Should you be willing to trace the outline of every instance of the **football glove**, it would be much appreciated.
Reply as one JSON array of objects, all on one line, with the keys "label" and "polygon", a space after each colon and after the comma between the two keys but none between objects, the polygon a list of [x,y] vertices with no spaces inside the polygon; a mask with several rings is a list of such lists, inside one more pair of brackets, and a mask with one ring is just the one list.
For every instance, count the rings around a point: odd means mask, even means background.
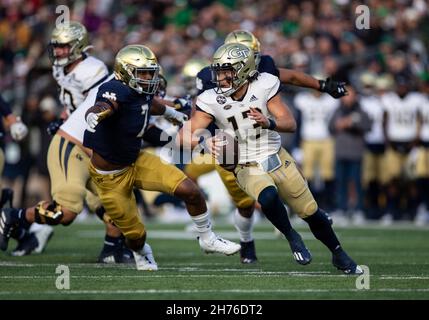
[{"label": "football glove", "polygon": [[345,82],[339,82],[335,81],[330,78],[325,79],[327,80],[319,80],[320,87],[319,90],[321,92],[325,92],[332,96],[332,97],[337,99],[347,95],[347,91],[345,87]]},{"label": "football glove", "polygon": [[99,115],[93,112],[92,112],[88,114],[87,113],[86,120],[88,127],[88,131],[93,132],[95,132],[95,127],[98,125],[99,121]]},{"label": "football glove", "polygon": [[28,133],[28,129],[26,125],[20,121],[19,117],[18,120],[18,121],[12,124],[10,128],[10,132],[13,139],[17,141],[20,141],[25,138]]},{"label": "football glove", "polygon": [[191,96],[186,96],[182,98],[178,98],[173,101],[174,104],[174,108],[178,111],[183,113],[187,115],[189,119],[192,109],[192,101],[190,97]]},{"label": "football glove", "polygon": [[178,125],[179,125],[188,120],[188,116],[185,114],[176,110],[175,109],[170,107],[166,107],[165,113],[163,115],[166,119],[172,122],[173,124]]},{"label": "football glove", "polygon": [[48,125],[47,130],[48,134],[52,136],[55,135],[58,130],[63,123],[65,121],[62,119],[57,119],[53,121],[51,121]]}]

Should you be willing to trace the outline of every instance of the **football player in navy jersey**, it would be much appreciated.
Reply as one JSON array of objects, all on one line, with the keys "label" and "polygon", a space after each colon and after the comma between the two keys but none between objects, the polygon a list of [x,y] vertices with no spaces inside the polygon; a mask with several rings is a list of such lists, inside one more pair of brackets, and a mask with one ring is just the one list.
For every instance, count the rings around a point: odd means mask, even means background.
[{"label": "football player in navy jersey", "polygon": [[240,250],[240,245],[218,237],[213,233],[204,197],[198,188],[184,173],[174,166],[163,162],[156,156],[140,150],[141,140],[148,122],[149,114],[160,115],[181,122],[187,119],[186,115],[152,100],[159,86],[159,65],[156,57],[150,49],[142,45],[129,45],[120,50],[116,56],[114,70],[115,78],[99,87],[95,104],[86,113],[87,128],[84,138],[84,146],[93,150],[89,171],[99,196],[111,220],[124,234],[128,247],[133,250],[137,268],[145,270],[158,270],[150,248],[146,243],[146,230],[137,209],[133,192],[133,187],[172,194],[183,200],[198,230],[200,247],[207,253],[222,253],[230,256]]}]

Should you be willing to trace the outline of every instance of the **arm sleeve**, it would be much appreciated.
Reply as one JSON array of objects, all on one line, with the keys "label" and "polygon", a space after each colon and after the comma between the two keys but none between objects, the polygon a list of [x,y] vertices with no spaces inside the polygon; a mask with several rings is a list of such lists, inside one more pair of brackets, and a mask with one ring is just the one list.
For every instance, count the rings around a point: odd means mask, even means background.
[{"label": "arm sleeve", "polygon": [[12,113],[12,111],[9,104],[5,101],[1,95],[0,96],[0,112],[3,117],[7,117],[8,115]]}]

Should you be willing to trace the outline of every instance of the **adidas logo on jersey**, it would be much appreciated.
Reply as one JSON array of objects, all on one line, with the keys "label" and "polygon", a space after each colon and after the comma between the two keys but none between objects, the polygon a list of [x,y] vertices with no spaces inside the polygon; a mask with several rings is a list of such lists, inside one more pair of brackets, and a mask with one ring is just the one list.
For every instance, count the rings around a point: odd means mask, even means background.
[{"label": "adidas logo on jersey", "polygon": [[116,93],[106,92],[104,93],[103,93],[102,97],[107,99],[115,101],[117,100],[116,95]]},{"label": "adidas logo on jersey", "polygon": [[251,102],[258,100],[256,96],[254,95],[252,95],[250,99],[250,103]]}]

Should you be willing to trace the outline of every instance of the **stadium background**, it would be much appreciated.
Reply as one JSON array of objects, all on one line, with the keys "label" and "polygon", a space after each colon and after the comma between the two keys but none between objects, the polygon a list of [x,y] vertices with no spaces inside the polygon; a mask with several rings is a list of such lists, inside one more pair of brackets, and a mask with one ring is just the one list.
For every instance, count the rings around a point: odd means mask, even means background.
[{"label": "stadium background", "polygon": [[[376,74],[405,75],[416,90],[429,79],[427,55],[429,24],[428,9],[426,1],[362,1],[334,0],[330,1],[232,0],[215,1],[205,0],[120,1],[106,0],[81,1],[3,0],[0,4],[0,91],[5,99],[10,102],[15,113],[20,115],[31,131],[26,140],[18,144],[8,136],[4,137],[6,152],[6,165],[3,174],[3,185],[13,185],[16,194],[15,205],[33,205],[35,201],[49,197],[49,182],[46,164],[46,153],[50,138],[45,128],[61,111],[46,49],[56,18],[55,9],[58,4],[65,4],[71,9],[71,20],[79,20],[87,27],[93,47],[92,54],[101,59],[111,68],[116,52],[126,44],[142,43],[153,49],[159,59],[169,83],[168,92],[172,95],[186,94],[181,87],[181,68],[191,58],[202,58],[209,59],[217,47],[221,45],[226,34],[235,29],[245,29],[253,32],[261,42],[262,52],[273,57],[278,67],[284,67],[345,81],[360,92],[362,85],[359,80],[362,73],[370,71]],[[355,26],[356,15],[355,7],[361,4],[369,5],[371,16],[369,30],[357,30]],[[293,109],[293,98],[299,88],[285,85],[282,96]],[[284,144],[290,151],[293,147],[293,136],[284,134]],[[350,197],[355,198],[352,191]]]}]

